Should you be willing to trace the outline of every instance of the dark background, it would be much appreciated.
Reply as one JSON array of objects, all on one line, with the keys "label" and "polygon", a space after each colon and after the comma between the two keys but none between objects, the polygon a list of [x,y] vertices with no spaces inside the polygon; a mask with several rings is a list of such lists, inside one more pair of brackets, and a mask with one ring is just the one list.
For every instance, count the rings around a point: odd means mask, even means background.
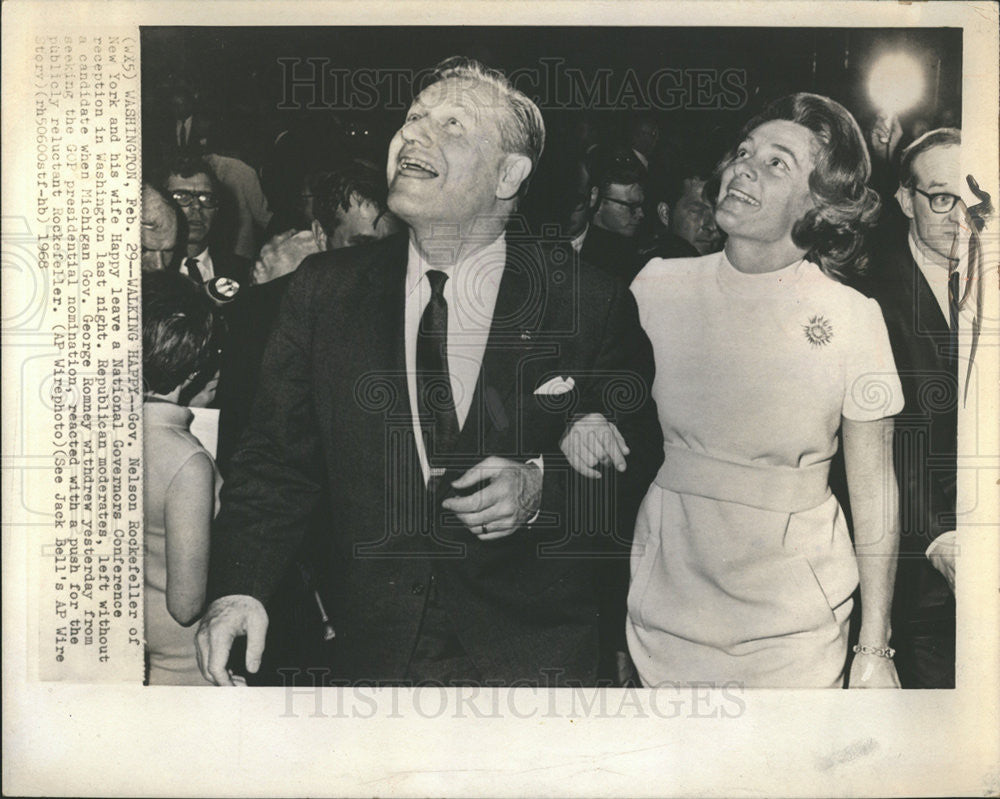
[{"label": "dark background", "polygon": [[[314,68],[399,70],[406,72],[424,70],[450,54],[470,55],[509,73],[519,70],[545,71],[544,59],[561,60],[560,70],[576,72],[585,85],[596,81],[600,70],[610,70],[608,93],[589,104],[572,95],[564,79],[561,95],[539,97],[549,133],[549,149],[558,148],[580,117],[588,117],[610,138],[625,126],[629,111],[644,106],[644,98],[630,93],[617,97],[630,69],[641,87],[660,69],[729,71],[729,79],[743,85],[737,92],[720,92],[707,76],[709,102],[698,98],[691,83],[670,97],[671,102],[645,104],[664,130],[663,146],[711,158],[721,155],[742,123],[767,101],[793,91],[815,91],[841,101],[866,128],[875,115],[864,84],[875,58],[886,51],[903,49],[922,62],[927,88],[923,102],[901,118],[907,131],[917,119],[931,127],[961,122],[962,33],[961,29],[554,27],[147,27],[142,29],[143,115],[147,131],[165,113],[170,90],[184,84],[196,92],[201,110],[226,120],[225,135],[250,163],[259,164],[282,130],[309,128],[316,140],[332,148],[348,146],[374,158],[383,159],[388,138],[400,124],[411,94],[408,80],[396,78],[402,91],[388,91],[388,82],[353,98],[338,92],[337,80],[315,81],[286,99],[288,77],[308,78],[314,69],[305,58],[327,59]],[[294,72],[278,59],[301,59]],[[536,94],[530,81],[517,84],[529,94]]]}]

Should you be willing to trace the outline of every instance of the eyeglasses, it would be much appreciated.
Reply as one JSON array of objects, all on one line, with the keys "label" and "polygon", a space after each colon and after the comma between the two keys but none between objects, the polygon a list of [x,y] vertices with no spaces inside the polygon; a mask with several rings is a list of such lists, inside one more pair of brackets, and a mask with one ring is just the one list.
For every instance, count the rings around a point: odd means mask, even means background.
[{"label": "eyeglasses", "polygon": [[212,209],[218,207],[219,201],[213,192],[194,192],[186,190],[175,190],[171,192],[171,196],[176,203],[182,207],[186,207],[190,206],[196,202],[201,207]]},{"label": "eyeglasses", "polygon": [[602,196],[601,199],[610,202],[626,207],[633,214],[641,210],[644,204],[644,201],[634,202],[628,202],[605,196]]},{"label": "eyeglasses", "polygon": [[950,212],[961,198],[956,195],[948,193],[928,193],[918,188],[914,187],[914,191],[926,197],[932,211],[939,214],[944,214]]}]

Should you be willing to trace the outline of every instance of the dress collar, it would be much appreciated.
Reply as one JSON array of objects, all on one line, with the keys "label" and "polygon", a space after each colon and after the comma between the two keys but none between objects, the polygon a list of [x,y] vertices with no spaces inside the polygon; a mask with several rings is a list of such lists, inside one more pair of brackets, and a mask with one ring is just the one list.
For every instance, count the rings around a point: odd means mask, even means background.
[{"label": "dress collar", "polygon": [[799,259],[777,270],[761,273],[745,273],[733,266],[723,250],[717,254],[717,270],[718,282],[723,289],[746,296],[764,297],[786,289],[797,284],[803,276],[818,267],[805,259]]}]

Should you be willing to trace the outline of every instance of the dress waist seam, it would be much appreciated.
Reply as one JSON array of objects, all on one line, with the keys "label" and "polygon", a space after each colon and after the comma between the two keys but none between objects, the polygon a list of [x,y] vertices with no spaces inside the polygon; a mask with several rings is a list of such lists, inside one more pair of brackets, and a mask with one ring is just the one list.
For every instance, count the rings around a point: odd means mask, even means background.
[{"label": "dress waist seam", "polygon": [[728,461],[683,447],[666,444],[664,448],[665,458],[654,482],[666,490],[740,504],[771,511],[794,513],[811,509],[823,503],[830,495],[828,480],[830,461],[825,461],[805,467],[793,467]]}]

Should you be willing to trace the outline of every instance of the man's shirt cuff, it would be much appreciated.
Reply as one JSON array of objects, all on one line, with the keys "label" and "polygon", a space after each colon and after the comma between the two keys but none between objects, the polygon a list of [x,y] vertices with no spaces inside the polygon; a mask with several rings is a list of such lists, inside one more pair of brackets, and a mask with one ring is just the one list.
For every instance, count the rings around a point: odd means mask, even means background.
[{"label": "man's shirt cuff", "polygon": [[[532,464],[538,467],[544,481],[544,459],[541,454],[539,457],[527,460],[525,464]],[[536,512],[524,525],[528,526],[532,525],[538,518],[542,509],[540,507]]]},{"label": "man's shirt cuff", "polygon": [[933,540],[925,551],[925,556],[930,559],[935,552],[940,548],[945,546],[954,547],[957,543],[957,533],[954,529],[944,533]]}]

